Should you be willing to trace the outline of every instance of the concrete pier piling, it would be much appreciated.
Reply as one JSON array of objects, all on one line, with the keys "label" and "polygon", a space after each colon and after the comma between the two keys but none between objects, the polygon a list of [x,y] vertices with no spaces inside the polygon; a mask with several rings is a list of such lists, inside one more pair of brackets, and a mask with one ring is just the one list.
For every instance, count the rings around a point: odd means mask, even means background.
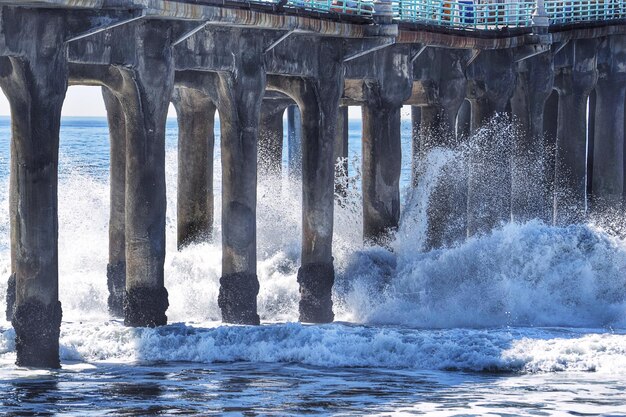
[{"label": "concrete pier piling", "polygon": [[518,63],[517,82],[516,88],[511,100],[511,104],[514,121],[520,129],[513,145],[512,168],[512,197],[511,204],[512,218],[517,221],[524,222],[535,218],[542,220],[548,224],[552,223],[552,203],[551,188],[548,183],[549,173],[552,169],[550,164],[551,160],[545,145],[543,120],[545,104],[553,89],[554,77],[553,59],[551,53],[544,53],[524,60]]},{"label": "concrete pier piling", "polygon": [[147,21],[137,25],[136,35],[144,41],[137,44],[135,67],[120,69],[124,87],[117,95],[125,111],[127,140],[126,159],[126,296],[124,306],[125,325],[136,327],[165,325],[167,321],[168,295],[164,284],[166,191],[165,186],[165,127],[168,108],[174,85],[174,68],[170,44],[172,37],[171,28],[167,22]]},{"label": "concrete pier piling", "polygon": [[[584,220],[586,211],[585,204],[586,192],[587,114],[587,105],[590,92],[595,86],[597,81],[596,52],[597,44],[596,40],[576,40],[567,45],[561,53],[556,56],[555,65],[559,65],[555,77],[555,87],[559,93],[557,138],[555,153],[555,176],[554,217],[556,225],[566,225]],[[561,69],[560,65],[566,65]]]},{"label": "concrete pier piling", "polygon": [[626,36],[616,36],[604,40],[600,47],[598,58],[599,79],[595,90],[596,94],[595,108],[589,108],[595,115],[592,163],[591,206],[594,213],[600,214],[623,209],[624,190],[624,103],[626,99]]},{"label": "concrete pier piling", "polygon": [[516,75],[511,65],[512,52],[506,51],[484,51],[467,67],[468,85],[468,94],[472,107],[471,126],[473,134],[470,155],[468,202],[468,236],[480,233],[487,233],[502,222],[510,220],[511,216],[511,138],[494,131],[485,131],[481,134],[477,134],[479,129],[483,127],[497,115],[504,117],[506,108],[515,88]]},{"label": "concrete pier piling", "polygon": [[401,134],[400,129],[401,117],[400,113],[401,104],[381,108],[378,104],[365,104],[363,108],[363,130],[362,155],[364,224],[363,234],[365,240],[375,244],[384,244],[389,234],[397,229],[400,216],[400,196],[399,183],[401,168]]},{"label": "concrete pier piling", "polygon": [[[21,52],[21,58],[1,59],[0,82],[11,108],[13,158],[11,178],[16,180],[14,193],[11,198],[15,198],[15,218],[12,222],[13,269],[15,276],[15,303],[11,319],[16,333],[17,365],[24,366],[59,368],[59,337],[62,311],[58,296],[58,199],[57,195],[58,173],[58,153],[61,110],[68,83],[66,53],[64,42],[68,25],[62,13],[41,14],[28,10],[4,9],[0,21],[4,36],[12,36],[16,43],[10,46]],[[41,50],[49,51],[43,57]]]},{"label": "concrete pier piling", "polygon": [[410,96],[412,79],[407,55],[402,54],[401,49],[395,50],[387,49],[375,54],[375,59],[382,64],[377,67],[375,82],[371,83],[366,82],[364,86],[365,102],[362,107],[363,128],[362,155],[363,236],[365,241],[375,244],[386,244],[390,234],[397,229],[400,216],[400,193],[399,184],[401,169],[401,109],[403,104]]},{"label": "concrete pier piling", "polygon": [[222,167],[222,273],[218,303],[221,309],[223,321],[227,323],[258,325],[260,321],[257,311],[257,298],[259,286],[256,270],[256,225],[257,147],[262,100],[265,92],[266,74],[259,64],[264,46],[255,36],[253,32],[242,30],[239,39],[245,52],[235,57],[235,72],[218,74],[218,108],[220,112]]},{"label": "concrete pier piling", "polygon": [[109,229],[109,261],[107,267],[107,285],[109,293],[108,302],[109,312],[115,317],[124,317],[123,309],[126,290],[126,255],[125,232],[125,213],[126,157],[126,127],[124,111],[121,104],[113,92],[102,86],[102,93],[108,120],[110,143],[110,206]]},{"label": "concrete pier piling", "polygon": [[177,202],[177,246],[179,250],[192,243],[206,242],[211,240],[213,231],[214,211],[213,176],[214,142],[214,122],[216,110],[215,104],[203,93],[194,89],[182,87],[175,87],[172,99],[177,115],[179,132],[178,137],[178,169]]}]

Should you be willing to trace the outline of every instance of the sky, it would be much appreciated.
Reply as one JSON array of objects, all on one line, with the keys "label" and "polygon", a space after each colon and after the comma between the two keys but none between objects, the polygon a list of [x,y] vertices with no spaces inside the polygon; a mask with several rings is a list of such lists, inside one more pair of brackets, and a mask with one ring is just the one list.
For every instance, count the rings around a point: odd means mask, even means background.
[{"label": "sky", "polygon": [[[100,87],[86,86],[69,86],[62,111],[62,116],[101,117],[105,117],[106,113]],[[4,95],[0,90],[0,116],[6,116],[10,115],[10,110],[8,102]],[[351,119],[356,118],[360,118],[360,111],[359,107],[350,106],[349,111],[349,116]],[[170,107],[168,117],[176,118],[176,114],[172,104]],[[403,119],[408,116],[403,112]]]},{"label": "sky", "polygon": [[[68,88],[62,111],[62,116],[98,116],[105,117],[106,113],[100,87],[78,86],[72,86]],[[5,96],[0,91],[0,116],[6,116],[10,115],[10,110],[8,102]],[[176,116],[173,106],[170,105],[170,110],[168,116],[172,117]]]}]

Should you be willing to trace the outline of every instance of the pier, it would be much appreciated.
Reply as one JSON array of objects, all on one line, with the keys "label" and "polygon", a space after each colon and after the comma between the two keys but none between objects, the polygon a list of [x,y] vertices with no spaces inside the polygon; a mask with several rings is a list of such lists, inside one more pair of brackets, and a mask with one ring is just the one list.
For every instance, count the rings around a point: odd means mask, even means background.
[{"label": "pier", "polygon": [[[166,191],[165,182],[165,125],[169,103],[174,103],[178,117],[178,248],[213,238],[214,218],[213,163],[215,115],[221,124],[222,196],[221,200],[222,272],[218,302],[224,323],[257,325],[257,176],[280,175],[283,141],[289,143],[289,175],[302,181],[302,253],[297,279],[300,289],[299,320],[309,323],[332,323],[334,271],[332,251],[334,196],[343,192],[335,180],[337,161],[347,156],[347,106],[361,106],[363,117],[362,159],[363,243],[386,246],[400,221],[401,107],[410,104],[413,114],[413,169],[416,174],[423,155],[436,146],[452,147],[499,114],[510,118],[522,129],[515,142],[504,147],[487,140],[472,148],[464,189],[439,186],[431,197],[435,209],[429,211],[427,246],[433,249],[490,230],[502,221],[540,219],[549,224],[564,225],[585,220],[588,215],[624,208],[624,145],[626,86],[626,0],[446,1],[420,0],[270,0],[266,1],[160,0],[0,0],[0,86],[10,103],[12,120],[10,182],[11,268],[6,313],[16,332],[17,365],[52,368],[59,367],[59,334],[63,311],[58,295],[58,158],[61,111],[68,85],[101,86],[109,121],[111,158],[108,286],[110,313],[132,327],[159,326],[167,324],[168,294],[164,282]],[[452,233],[441,226],[453,219],[461,223]],[[288,113],[288,137],[283,137],[283,114]]]}]

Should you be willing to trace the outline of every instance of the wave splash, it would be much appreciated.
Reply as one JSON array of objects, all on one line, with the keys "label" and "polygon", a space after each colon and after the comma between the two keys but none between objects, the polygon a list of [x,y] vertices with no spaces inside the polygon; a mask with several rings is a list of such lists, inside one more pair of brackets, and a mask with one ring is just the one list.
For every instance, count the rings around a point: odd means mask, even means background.
[{"label": "wave splash", "polygon": [[[626,328],[626,241],[591,223],[556,228],[537,221],[505,224],[489,233],[443,249],[424,251],[428,199],[438,177],[460,154],[447,149],[433,149],[427,157],[432,163],[415,189],[406,190],[402,225],[388,248],[361,246],[361,208],[358,173],[346,179],[347,193],[336,203],[334,250],[337,276],[334,297],[337,320],[364,325],[303,326],[298,324],[272,324],[258,328],[225,327],[202,329],[197,324],[220,320],[217,302],[221,260],[221,245],[214,243],[195,244],[179,252],[175,248],[176,149],[167,151],[168,189],[166,283],[170,296],[169,322],[188,322],[154,330],[126,329],[108,319],[106,277],[108,209],[108,183],[76,167],[64,156],[69,172],[61,176],[59,188],[60,295],[64,310],[63,357],[68,360],[188,360],[204,362],[240,360],[289,361],[326,365],[525,370],[558,370],[560,354],[553,361],[531,351],[570,351],[583,343],[589,350],[563,365],[563,369],[596,369],[604,367],[597,345],[613,358],[605,363],[623,362],[624,335],[573,333],[565,336],[535,329],[479,330],[484,328],[555,326],[579,328]],[[301,207],[300,186],[285,178],[260,181],[258,193],[259,314],[266,323],[297,321],[299,293],[296,278],[300,251]],[[0,224],[0,276],[9,277],[8,221]],[[0,318],[0,353],[11,355],[13,330]],[[0,188],[0,217],[8,220],[7,184]],[[216,163],[216,207],[220,207],[220,164]],[[216,211],[214,242],[220,242],[220,212]],[[6,292],[6,280],[0,280],[0,295]]]}]

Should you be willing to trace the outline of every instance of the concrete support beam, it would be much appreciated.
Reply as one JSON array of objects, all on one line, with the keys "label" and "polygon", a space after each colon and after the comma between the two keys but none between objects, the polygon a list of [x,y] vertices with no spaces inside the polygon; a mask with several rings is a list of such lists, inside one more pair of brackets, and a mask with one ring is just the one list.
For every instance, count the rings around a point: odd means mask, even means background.
[{"label": "concrete support beam", "polygon": [[626,36],[616,36],[606,39],[601,45],[598,57],[599,78],[596,88],[596,98],[595,109],[595,130],[593,148],[593,164],[591,194],[591,209],[598,214],[623,209],[624,189],[624,105],[626,98]]},{"label": "concrete support beam", "polygon": [[284,112],[288,105],[281,101],[271,99],[267,99],[262,102],[259,132],[258,155],[259,175],[265,177],[269,176],[280,177],[282,172],[283,131],[283,118]]},{"label": "concrete support beam", "polygon": [[208,241],[212,239],[214,215],[213,172],[214,146],[214,122],[216,106],[206,95],[197,90],[181,87],[175,87],[172,99],[177,115],[179,132],[178,141],[178,174],[177,197],[177,246],[179,250],[190,244]]},{"label": "concrete support beam", "polygon": [[338,195],[345,195],[347,188],[347,183],[341,179],[348,174],[348,156],[349,134],[349,123],[348,106],[341,106],[338,111],[338,116],[336,128],[336,138],[334,144],[335,177],[335,193]]},{"label": "concrete support beam", "polygon": [[[61,14],[43,15],[17,9],[3,10],[0,24],[3,28],[3,36],[10,36],[22,53],[21,58],[0,59],[0,84],[10,104],[12,117],[11,210],[11,224],[12,266],[15,277],[15,304],[11,319],[16,333],[17,366],[59,368],[59,337],[62,311],[58,296],[58,153],[61,110],[68,83],[66,52],[63,42],[67,23]],[[47,29],[25,34],[32,26]]]},{"label": "concrete support beam", "polygon": [[136,44],[136,61],[130,66],[119,69],[123,81],[114,91],[124,110],[126,121],[126,199],[125,203],[126,217],[126,297],[124,307],[125,325],[136,327],[165,325],[167,321],[168,295],[164,284],[166,195],[165,186],[165,131],[166,119],[174,82],[174,68],[170,44],[172,37],[170,25],[163,21],[145,21],[136,27],[136,36],[143,41]]},{"label": "concrete support beam", "polygon": [[223,321],[227,323],[244,324],[259,324],[260,320],[257,311],[257,297],[259,286],[256,270],[256,224],[257,148],[262,100],[265,92],[266,76],[260,64],[263,51],[263,43],[257,41],[252,31],[241,31],[240,42],[243,53],[236,56],[236,70],[232,73],[219,73],[217,82],[218,108],[220,113],[222,168],[222,273],[218,303],[221,309]]},{"label": "concrete support beam", "polygon": [[378,52],[372,59],[382,64],[378,67],[375,82],[364,82],[365,103],[362,107],[363,119],[362,158],[363,231],[364,241],[376,244],[386,244],[390,234],[397,229],[400,216],[400,197],[399,182],[401,170],[401,133],[400,129],[401,119],[400,111],[403,104],[411,95],[412,77],[410,70],[409,54],[404,54],[402,49],[388,49]]},{"label": "concrete support beam", "polygon": [[302,127],[301,112],[297,105],[288,106],[287,113],[288,111],[288,173],[291,179],[300,179],[302,174]]},{"label": "concrete support beam", "polygon": [[552,197],[548,181],[551,159],[544,143],[544,110],[545,104],[553,89],[554,77],[552,54],[544,53],[518,63],[518,72],[516,89],[511,100],[511,104],[514,120],[518,124],[520,129],[519,136],[513,145],[512,176],[512,197],[511,206],[512,216],[514,220],[523,222],[537,218],[548,224],[552,224]]},{"label": "concrete support beam", "polygon": [[515,87],[516,75],[511,65],[512,53],[508,50],[501,51],[483,51],[467,69],[468,83],[468,98],[471,102],[471,128],[473,133],[470,159],[468,201],[468,236],[480,233],[487,233],[504,221],[509,221],[511,216],[511,147],[510,138],[495,135],[499,132],[490,132],[476,133],[497,114],[504,114]]},{"label": "concrete support beam", "polygon": [[102,93],[108,119],[110,143],[110,207],[109,230],[109,261],[107,267],[107,284],[109,292],[108,303],[109,312],[115,317],[124,317],[123,307],[126,289],[126,255],[125,232],[125,199],[126,169],[126,125],[124,112],[121,104],[115,95],[107,87],[102,87]]},{"label": "concrete support beam", "polygon": [[586,156],[587,150],[586,144],[587,138],[587,105],[590,92],[595,86],[597,81],[596,54],[597,42],[593,40],[576,40],[568,44],[562,53],[567,53],[570,57],[572,65],[559,71],[555,77],[555,87],[559,93],[558,121],[557,138],[555,154],[555,181],[554,214],[555,224],[564,225],[580,222],[585,219],[586,173],[587,160]]}]

